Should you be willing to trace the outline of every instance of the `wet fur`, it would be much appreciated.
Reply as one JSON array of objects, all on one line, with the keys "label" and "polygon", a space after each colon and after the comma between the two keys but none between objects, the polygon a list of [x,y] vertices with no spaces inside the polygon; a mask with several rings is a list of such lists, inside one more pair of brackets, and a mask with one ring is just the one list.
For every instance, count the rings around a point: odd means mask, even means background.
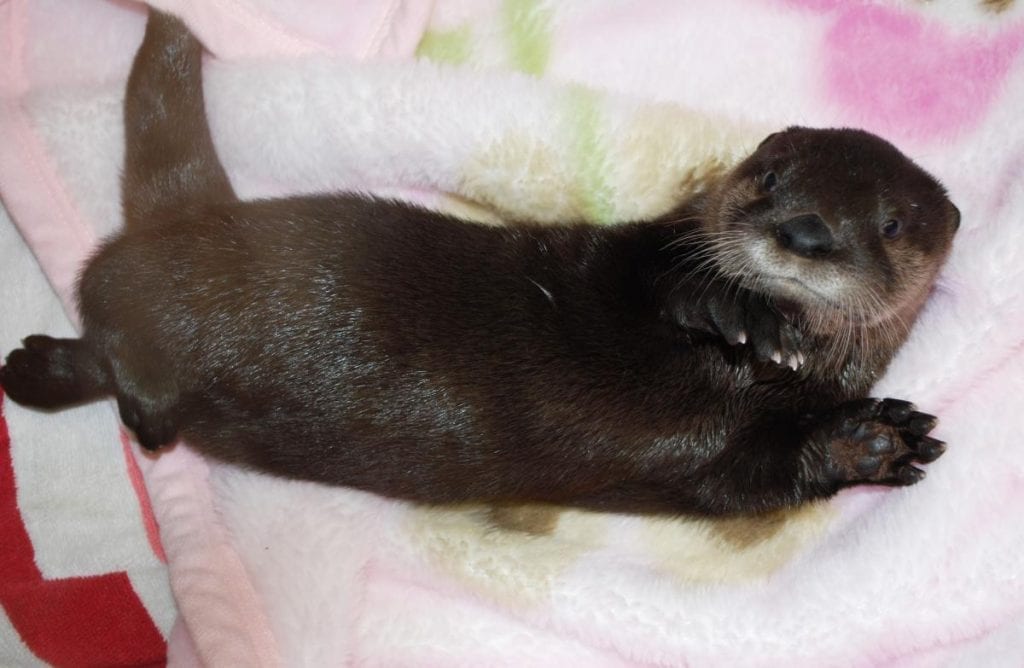
[{"label": "wet fur", "polygon": [[[612,227],[473,224],[404,204],[348,194],[246,202],[237,200],[213,150],[203,112],[199,45],[175,19],[153,13],[129,80],[125,111],[124,232],[102,246],[85,269],[79,287],[83,334],[79,341],[36,336],[8,356],[0,381],[14,400],[49,409],[114,394],[123,419],[146,448],[162,447],[179,435],[208,455],[277,475],[343,485],[421,502],[540,502],[616,511],[715,515],[767,511],[830,495],[843,486],[862,483],[911,484],[922,474],[911,462],[934,460],[943,446],[927,436],[935,420],[903,402],[863,399],[903,338],[946,254],[957,218],[940,186],[887,144],[863,132],[792,129],[767,142],[709,195],[686,203],[661,220]],[[843,170],[802,191],[799,207],[750,190],[765,162],[787,153],[775,144],[805,141],[787,159],[812,164],[823,147],[854,151],[854,162],[891,167],[904,196],[926,202],[932,236],[893,251],[850,237],[863,270],[876,277],[889,262],[921,265],[911,273],[887,272],[896,292],[880,295],[886,318],[871,324],[823,315],[813,299],[783,298],[742,277],[745,266],[730,255],[720,224],[749,222],[754,214],[728,215],[758,202],[759,215],[789,216],[803,208],[853,207],[861,217],[879,198],[877,190],[844,188]],[[875,229],[874,219],[854,221],[858,229]],[[784,365],[807,354],[798,371]]]}]

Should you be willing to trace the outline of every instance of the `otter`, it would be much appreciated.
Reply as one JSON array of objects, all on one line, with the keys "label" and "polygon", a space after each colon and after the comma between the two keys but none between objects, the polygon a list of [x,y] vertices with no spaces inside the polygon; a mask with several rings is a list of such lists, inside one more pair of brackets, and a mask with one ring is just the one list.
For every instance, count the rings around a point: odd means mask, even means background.
[{"label": "otter", "polygon": [[604,227],[576,223],[548,226],[521,221],[490,227],[398,202],[342,193],[244,202],[237,198],[213,148],[203,106],[200,43],[175,19],[153,11],[127,85],[123,207],[126,226],[90,259],[79,280],[81,339],[30,336],[6,358],[0,382],[13,401],[50,410],[113,395],[123,421],[144,448],[157,449],[179,438],[211,457],[280,476],[356,488],[421,503],[544,503],[609,511],[713,516],[770,511],[829,496],[852,484],[916,484],[946,445],[929,435],[937,420],[904,400],[870,398],[870,388],[903,342],[947,255],[961,216],[939,182],[881,138],[860,130],[792,127],[768,137],[713,188],[655,220]]}]

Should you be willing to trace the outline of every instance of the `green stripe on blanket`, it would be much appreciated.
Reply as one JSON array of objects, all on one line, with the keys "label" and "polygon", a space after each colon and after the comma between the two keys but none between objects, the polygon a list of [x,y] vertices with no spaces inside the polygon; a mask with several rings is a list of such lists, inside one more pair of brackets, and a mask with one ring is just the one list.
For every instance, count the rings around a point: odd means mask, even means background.
[{"label": "green stripe on blanket", "polygon": [[581,86],[570,86],[568,96],[568,116],[572,129],[572,161],[576,163],[577,187],[580,203],[587,220],[600,223],[610,223],[616,221],[613,190],[607,180],[608,156],[607,148],[602,140],[600,101],[599,95],[594,91]]},{"label": "green stripe on blanket", "polygon": [[504,0],[501,17],[503,29],[507,39],[510,59],[513,67],[528,74],[539,75],[546,69],[550,57],[552,32],[551,27],[552,12],[538,0]]},{"label": "green stripe on blanket", "polygon": [[426,30],[416,50],[416,56],[434,61],[458,65],[469,61],[472,51],[472,34],[469,25],[463,25],[459,27],[447,30]]},{"label": "green stripe on blanket", "polygon": [[[466,169],[483,169],[485,173],[504,165],[514,173],[511,163],[529,164],[548,154],[557,164],[547,164],[548,170],[538,183],[561,182],[562,193],[572,198],[573,204],[566,213],[571,217],[580,216],[589,222],[610,223],[620,219],[610,173],[610,147],[604,132],[605,121],[601,95],[580,85],[567,85],[552,113],[553,118],[559,118],[561,151],[545,148],[543,139],[537,137],[535,142],[526,137],[500,137],[489,147],[481,147],[481,164]],[[555,16],[551,4],[543,0],[503,0],[498,11],[487,20],[427,28],[416,51],[417,56],[437,62],[457,65],[490,64],[536,76],[543,76],[551,58]],[[507,153],[519,146],[522,151],[521,159]],[[538,193],[539,202],[544,200],[544,193]],[[553,156],[561,154],[561,165]]]}]

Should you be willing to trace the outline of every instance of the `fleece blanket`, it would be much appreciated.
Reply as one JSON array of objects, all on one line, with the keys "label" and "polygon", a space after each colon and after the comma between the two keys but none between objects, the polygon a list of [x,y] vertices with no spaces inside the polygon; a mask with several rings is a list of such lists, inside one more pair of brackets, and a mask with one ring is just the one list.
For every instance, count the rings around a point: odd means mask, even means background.
[{"label": "fleece blanket", "polygon": [[[239,193],[252,196],[330,189],[358,189],[404,196],[474,217],[582,218],[602,224],[658,213],[733,162],[768,129],[791,124],[860,126],[887,136],[947,184],[964,220],[951,260],[914,333],[879,386],[877,394],[909,397],[941,418],[939,434],[951,447],[922,484],[907,490],[852,489],[831,503],[765,518],[707,522],[523,509],[498,515],[479,508],[425,509],[347,490],[276,480],[202,460],[184,447],[138,462],[146,486],[132,485],[135,457],[126,461],[110,406],[90,406],[56,417],[27,412],[7,402],[0,501],[5,540],[0,640],[5,662],[136,663],[157,659],[166,638],[171,663],[222,665],[1019,665],[1024,658],[1023,524],[1024,454],[1017,444],[1024,373],[1024,243],[1018,222],[1024,201],[1024,10],[1012,2],[928,3],[738,0],[713,3],[454,0],[362,3],[159,2],[185,18],[215,54],[206,74],[213,137]],[[7,0],[0,4],[0,134],[0,197],[55,290],[46,292],[18,239],[5,230],[3,343],[8,350],[22,333],[70,329],[55,308],[58,294],[73,318],[74,273],[98,238],[116,228],[122,86],[145,16],[134,4]],[[63,614],[70,590],[94,585],[76,622]],[[53,647],[71,635],[86,639],[61,655]],[[49,625],[36,601],[48,590]]]}]

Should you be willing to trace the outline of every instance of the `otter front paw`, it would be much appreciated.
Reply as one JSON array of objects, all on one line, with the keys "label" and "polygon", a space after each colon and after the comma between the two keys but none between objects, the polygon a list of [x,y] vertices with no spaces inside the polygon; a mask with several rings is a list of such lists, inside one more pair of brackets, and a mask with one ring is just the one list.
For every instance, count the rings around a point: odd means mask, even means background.
[{"label": "otter front paw", "polygon": [[801,348],[801,333],[762,296],[745,290],[732,290],[711,286],[695,296],[689,295],[680,296],[673,307],[672,314],[676,323],[684,328],[721,336],[730,345],[748,344],[760,360],[767,361],[796,370],[806,361]]},{"label": "otter front paw", "polygon": [[945,444],[927,435],[938,421],[934,416],[916,411],[915,406],[909,402],[892,399],[867,399],[841,406],[820,435],[824,445],[823,451],[824,459],[823,474],[829,480],[842,486],[866,483],[884,484],[902,486],[914,484],[925,476],[925,472],[913,464],[933,462],[945,452]]}]

